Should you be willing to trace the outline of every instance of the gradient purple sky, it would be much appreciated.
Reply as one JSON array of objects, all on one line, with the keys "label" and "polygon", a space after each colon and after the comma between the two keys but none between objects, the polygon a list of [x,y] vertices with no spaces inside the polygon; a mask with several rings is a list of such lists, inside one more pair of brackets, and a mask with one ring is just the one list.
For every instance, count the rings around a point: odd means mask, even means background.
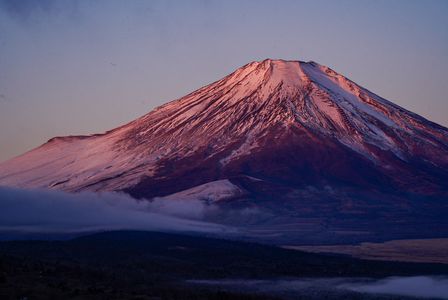
[{"label": "gradient purple sky", "polygon": [[146,113],[155,107],[217,80],[250,61],[268,58],[279,58],[297,60],[313,60],[330,67],[381,96],[444,126],[448,126],[448,100],[445,92],[448,87],[448,1],[388,1],[314,1],[128,1],[0,0],[0,161],[13,157],[41,144],[53,136],[96,133],[118,126]]}]

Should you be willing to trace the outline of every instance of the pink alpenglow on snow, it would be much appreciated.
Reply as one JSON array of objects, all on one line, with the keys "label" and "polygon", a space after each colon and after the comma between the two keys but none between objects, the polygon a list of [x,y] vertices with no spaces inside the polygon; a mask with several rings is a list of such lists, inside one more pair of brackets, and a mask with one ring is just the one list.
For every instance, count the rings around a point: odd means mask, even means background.
[{"label": "pink alpenglow on snow", "polygon": [[200,159],[216,161],[215,168],[223,168],[263,148],[266,142],[272,144],[286,136],[300,134],[304,140],[309,141],[322,136],[340,144],[344,148],[357,153],[386,171],[393,166],[384,161],[384,153],[403,164],[416,155],[421,159],[440,167],[447,166],[448,160],[446,153],[448,138],[446,129],[412,113],[374,94],[327,67],[311,62],[275,60],[268,59],[263,61],[249,63],[227,76],[184,97],[161,106],[147,114],[125,125],[102,134],[53,138],[41,146],[20,156],[0,164],[0,184],[19,187],[50,188],[72,191],[89,190],[104,191],[130,189],[146,178],[156,177],[165,162],[196,156],[201,153]]}]

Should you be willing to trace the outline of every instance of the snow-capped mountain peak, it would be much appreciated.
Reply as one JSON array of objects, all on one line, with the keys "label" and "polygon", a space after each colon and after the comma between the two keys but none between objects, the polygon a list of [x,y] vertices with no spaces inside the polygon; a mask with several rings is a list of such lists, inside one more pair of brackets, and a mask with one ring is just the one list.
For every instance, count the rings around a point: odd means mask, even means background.
[{"label": "snow-capped mountain peak", "polygon": [[[354,153],[392,176],[406,169],[410,162],[417,161],[442,168],[448,166],[448,133],[447,129],[422,118],[374,94],[327,67],[311,62],[266,59],[262,61],[249,63],[223,78],[175,101],[170,102],[127,124],[103,134],[88,136],[55,138],[35,149],[0,165],[0,184],[24,187],[46,187],[71,191],[88,190],[131,190],[138,185],[140,191],[144,182],[166,178],[180,170],[199,165],[213,173],[209,181],[221,179],[226,174],[251,173],[243,169],[235,169],[240,163],[269,151],[290,151],[299,153],[306,148],[337,149]],[[307,156],[304,161],[315,159]],[[196,185],[204,184],[199,180]]]}]

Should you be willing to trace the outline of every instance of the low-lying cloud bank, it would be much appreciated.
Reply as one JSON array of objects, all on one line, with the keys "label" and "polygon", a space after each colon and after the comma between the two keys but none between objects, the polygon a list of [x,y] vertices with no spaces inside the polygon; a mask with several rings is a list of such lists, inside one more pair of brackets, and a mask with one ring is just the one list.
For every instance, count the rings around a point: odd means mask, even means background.
[{"label": "low-lying cloud bank", "polygon": [[350,298],[346,291],[356,292],[355,296],[359,297],[365,295],[368,299],[372,299],[366,295],[370,293],[373,299],[378,295],[388,295],[398,297],[414,297],[420,299],[428,298],[433,299],[448,299],[448,278],[444,276],[411,276],[407,277],[392,277],[380,279],[370,278],[301,278],[258,280],[246,280],[242,279],[224,280],[190,280],[191,283],[208,286],[218,286],[222,289],[253,292],[276,296],[289,296],[293,297],[315,295],[330,295],[338,299]]},{"label": "low-lying cloud bank", "polygon": [[90,232],[106,230],[119,230],[123,229],[138,230],[173,231],[182,231],[206,233],[233,233],[234,229],[221,225],[200,221],[204,213],[211,208],[199,201],[193,201],[185,202],[179,201],[167,203],[143,201],[138,201],[124,194],[114,193],[104,193],[98,194],[87,192],[74,194],[50,190],[29,190],[6,187],[0,187],[0,236],[5,233],[12,234],[49,233],[57,234]]},{"label": "low-lying cloud bank", "polygon": [[431,298],[448,299],[448,277],[415,276],[413,277],[394,277],[386,278],[381,280],[363,283],[358,282],[341,285],[342,288],[344,288],[360,292],[376,294],[385,294],[401,296],[405,296],[423,298]]}]

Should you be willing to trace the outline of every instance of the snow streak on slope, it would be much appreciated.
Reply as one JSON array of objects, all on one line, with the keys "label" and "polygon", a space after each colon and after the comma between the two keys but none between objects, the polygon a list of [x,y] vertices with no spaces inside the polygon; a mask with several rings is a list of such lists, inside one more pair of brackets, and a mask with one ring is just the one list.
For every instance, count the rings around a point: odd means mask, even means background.
[{"label": "snow streak on slope", "polygon": [[234,185],[228,180],[219,180],[217,181],[209,182],[189,189],[159,198],[161,200],[180,200],[185,201],[198,200],[203,201],[210,204],[224,200],[234,197],[242,195],[243,191],[239,187]]},{"label": "snow streak on slope", "polygon": [[306,133],[302,138],[314,136],[321,140],[330,140],[358,153],[378,165],[384,164],[379,151],[390,153],[398,159],[405,162],[416,157],[441,167],[448,166],[448,133],[447,129],[424,119],[372,93],[330,69],[313,62],[265,60],[248,64],[233,73],[180,99],[168,103],[126,125],[100,135],[55,138],[40,147],[11,160],[0,164],[0,184],[22,187],[47,187],[69,191],[90,190],[121,190],[135,185],[145,178],[156,176],[162,166],[166,167],[168,161],[174,163],[186,157],[198,156],[199,160],[213,160],[216,156],[215,165],[219,168],[223,168],[233,161],[241,159],[262,148],[267,142],[276,143],[280,136],[295,135],[298,130]]}]

